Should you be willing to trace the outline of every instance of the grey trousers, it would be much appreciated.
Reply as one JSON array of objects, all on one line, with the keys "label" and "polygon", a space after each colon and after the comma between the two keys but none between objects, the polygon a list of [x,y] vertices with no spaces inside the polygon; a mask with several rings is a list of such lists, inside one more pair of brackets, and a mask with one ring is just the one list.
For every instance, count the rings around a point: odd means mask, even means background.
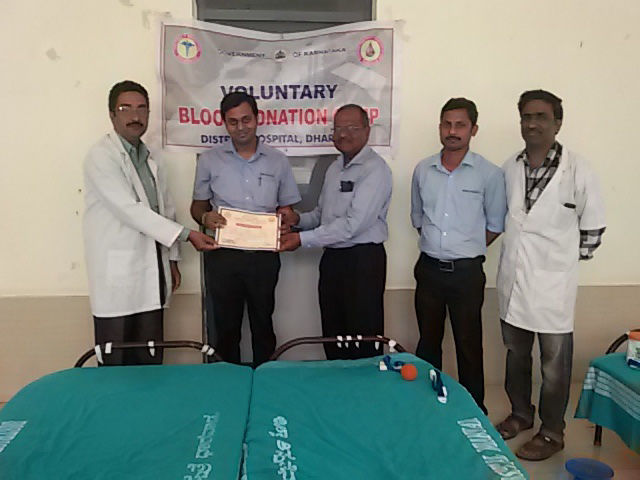
[{"label": "grey trousers", "polygon": [[[542,422],[540,433],[558,441],[563,441],[565,424],[564,417],[568,402],[571,377],[573,346],[573,332],[561,334],[537,333],[540,350],[542,381],[539,402],[539,415]],[[505,389],[512,405],[512,414],[528,422],[534,422],[535,407],[531,404],[532,382],[532,358],[531,353],[535,332],[516,327],[501,320],[503,341],[507,349]]]}]

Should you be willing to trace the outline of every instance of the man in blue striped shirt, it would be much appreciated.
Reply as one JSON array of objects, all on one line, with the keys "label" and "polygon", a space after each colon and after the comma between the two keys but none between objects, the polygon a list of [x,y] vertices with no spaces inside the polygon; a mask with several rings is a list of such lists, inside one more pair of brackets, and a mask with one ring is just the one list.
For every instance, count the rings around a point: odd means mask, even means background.
[{"label": "man in blue striped shirt", "polygon": [[[288,210],[301,199],[288,159],[283,153],[259,141],[256,133],[258,125],[258,107],[255,98],[243,92],[231,92],[222,99],[220,106],[222,117],[231,140],[202,154],[197,162],[191,211],[193,219],[209,229],[223,228],[227,220],[216,211],[220,206],[250,211],[274,213],[277,208]],[[241,329],[244,309],[246,303],[252,337],[253,364],[257,366],[267,361],[275,349],[276,341],[272,320],[275,304],[275,290],[281,265],[278,252],[221,248],[204,256],[207,285],[213,300],[213,320],[206,322],[210,338],[216,337],[216,348],[225,361],[239,364]]]},{"label": "man in blue striped shirt", "polygon": [[452,98],[441,109],[439,131],[443,150],[421,161],[414,170],[411,197],[411,221],[420,234],[420,255],[414,270],[416,281],[415,305],[420,334],[416,354],[441,370],[442,364],[442,343],[445,317],[448,310],[455,342],[459,382],[468,389],[485,414],[481,309],[484,299],[485,275],[482,267],[487,247],[503,231],[506,206],[504,175],[501,169],[469,149],[470,140],[477,132],[477,109],[473,102],[464,98]]},{"label": "man in blue striped shirt", "polygon": [[[286,234],[281,237],[281,250],[294,250],[299,247],[325,247],[320,264],[319,295],[323,336],[352,335],[378,335],[384,332],[383,296],[386,278],[386,254],[383,243],[388,238],[387,215],[392,189],[391,170],[383,159],[367,145],[370,130],[368,114],[359,105],[349,104],[338,109],[334,117],[333,139],[335,147],[342,153],[329,167],[326,173],[318,205],[313,211],[300,214],[283,212],[283,222],[287,225],[296,225],[304,231]],[[352,341],[348,348],[339,348],[335,345],[325,345],[325,352],[328,359],[346,358],[351,359],[376,355],[374,344],[363,344],[357,349]]]}]

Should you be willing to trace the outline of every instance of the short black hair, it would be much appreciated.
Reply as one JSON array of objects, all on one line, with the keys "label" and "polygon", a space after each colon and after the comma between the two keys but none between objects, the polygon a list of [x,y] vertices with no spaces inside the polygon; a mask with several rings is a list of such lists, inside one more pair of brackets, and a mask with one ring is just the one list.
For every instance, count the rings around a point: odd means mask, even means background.
[{"label": "short black hair", "polygon": [[369,117],[367,113],[364,109],[364,108],[359,105],[355,104],[345,104],[337,109],[334,114],[334,118],[341,112],[344,110],[351,109],[355,109],[359,111],[362,117],[363,123],[365,127],[369,127]]},{"label": "short black hair", "polygon": [[550,104],[551,106],[556,120],[563,120],[563,114],[562,99],[547,91],[540,89],[523,92],[521,95],[518,102],[518,109],[520,114],[527,103],[533,100],[540,100]]},{"label": "short black hair", "polygon": [[465,109],[471,122],[472,126],[476,125],[478,117],[478,111],[476,106],[474,102],[463,97],[458,97],[449,99],[444,105],[441,110],[440,116],[440,120],[442,120],[444,113],[447,111],[459,109]]},{"label": "short black hair", "polygon": [[145,99],[148,107],[149,103],[149,98],[147,90],[140,84],[136,82],[130,80],[126,80],[115,84],[111,89],[109,93],[108,102],[108,107],[110,112],[115,112],[117,100],[120,94],[131,91],[137,92],[143,95]]},{"label": "short black hair", "polygon": [[245,92],[241,91],[235,91],[226,94],[221,101],[220,106],[221,115],[223,120],[225,120],[226,112],[233,108],[237,107],[243,103],[248,103],[252,110],[256,118],[258,114],[258,109],[256,100],[253,96]]}]

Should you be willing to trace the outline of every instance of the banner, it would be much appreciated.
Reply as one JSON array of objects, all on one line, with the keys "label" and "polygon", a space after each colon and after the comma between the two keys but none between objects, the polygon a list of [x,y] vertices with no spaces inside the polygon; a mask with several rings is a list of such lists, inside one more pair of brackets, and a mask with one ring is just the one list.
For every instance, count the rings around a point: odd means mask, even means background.
[{"label": "banner", "polygon": [[244,91],[254,96],[259,104],[258,133],[260,140],[291,155],[307,155],[335,153],[332,141],[332,121],[335,110],[344,104],[353,103],[360,105],[367,111],[372,126],[369,144],[382,154],[389,153],[394,141],[395,90],[397,83],[396,39],[393,22],[365,22],[309,32],[289,34],[272,34],[195,21],[181,22],[162,20],[160,31],[160,74],[162,86],[161,118],[163,147],[201,151],[229,140],[219,109],[220,101],[227,92]]}]

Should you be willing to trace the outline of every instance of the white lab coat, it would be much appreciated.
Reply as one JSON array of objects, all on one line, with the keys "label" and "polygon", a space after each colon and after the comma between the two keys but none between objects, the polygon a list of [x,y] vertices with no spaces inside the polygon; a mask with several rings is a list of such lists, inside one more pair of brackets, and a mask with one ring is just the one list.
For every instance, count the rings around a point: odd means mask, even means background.
[{"label": "white lab coat", "polygon": [[175,241],[184,227],[175,222],[175,210],[169,197],[164,168],[149,156],[148,163],[156,183],[158,193],[159,215],[151,209],[142,184],[131,160],[116,132],[110,132],[91,148],[84,161],[85,205],[83,228],[85,252],[88,275],[92,314],[101,317],[113,317],[154,310],[161,308],[156,242],[162,245],[161,251],[164,274],[168,286],[166,306],[171,292],[171,278],[169,260],[179,260],[179,241]]},{"label": "white lab coat", "polygon": [[[512,156],[504,164],[508,210],[506,218],[497,281],[500,315],[507,323],[526,330],[544,333],[565,333],[573,331],[575,303],[578,283],[578,268],[580,237],[579,230],[605,228],[604,207],[597,179],[585,160],[564,148],[558,169],[527,215],[525,211],[525,175],[523,161],[516,162],[517,155]],[[569,208],[564,204],[573,204],[576,208]]]}]

